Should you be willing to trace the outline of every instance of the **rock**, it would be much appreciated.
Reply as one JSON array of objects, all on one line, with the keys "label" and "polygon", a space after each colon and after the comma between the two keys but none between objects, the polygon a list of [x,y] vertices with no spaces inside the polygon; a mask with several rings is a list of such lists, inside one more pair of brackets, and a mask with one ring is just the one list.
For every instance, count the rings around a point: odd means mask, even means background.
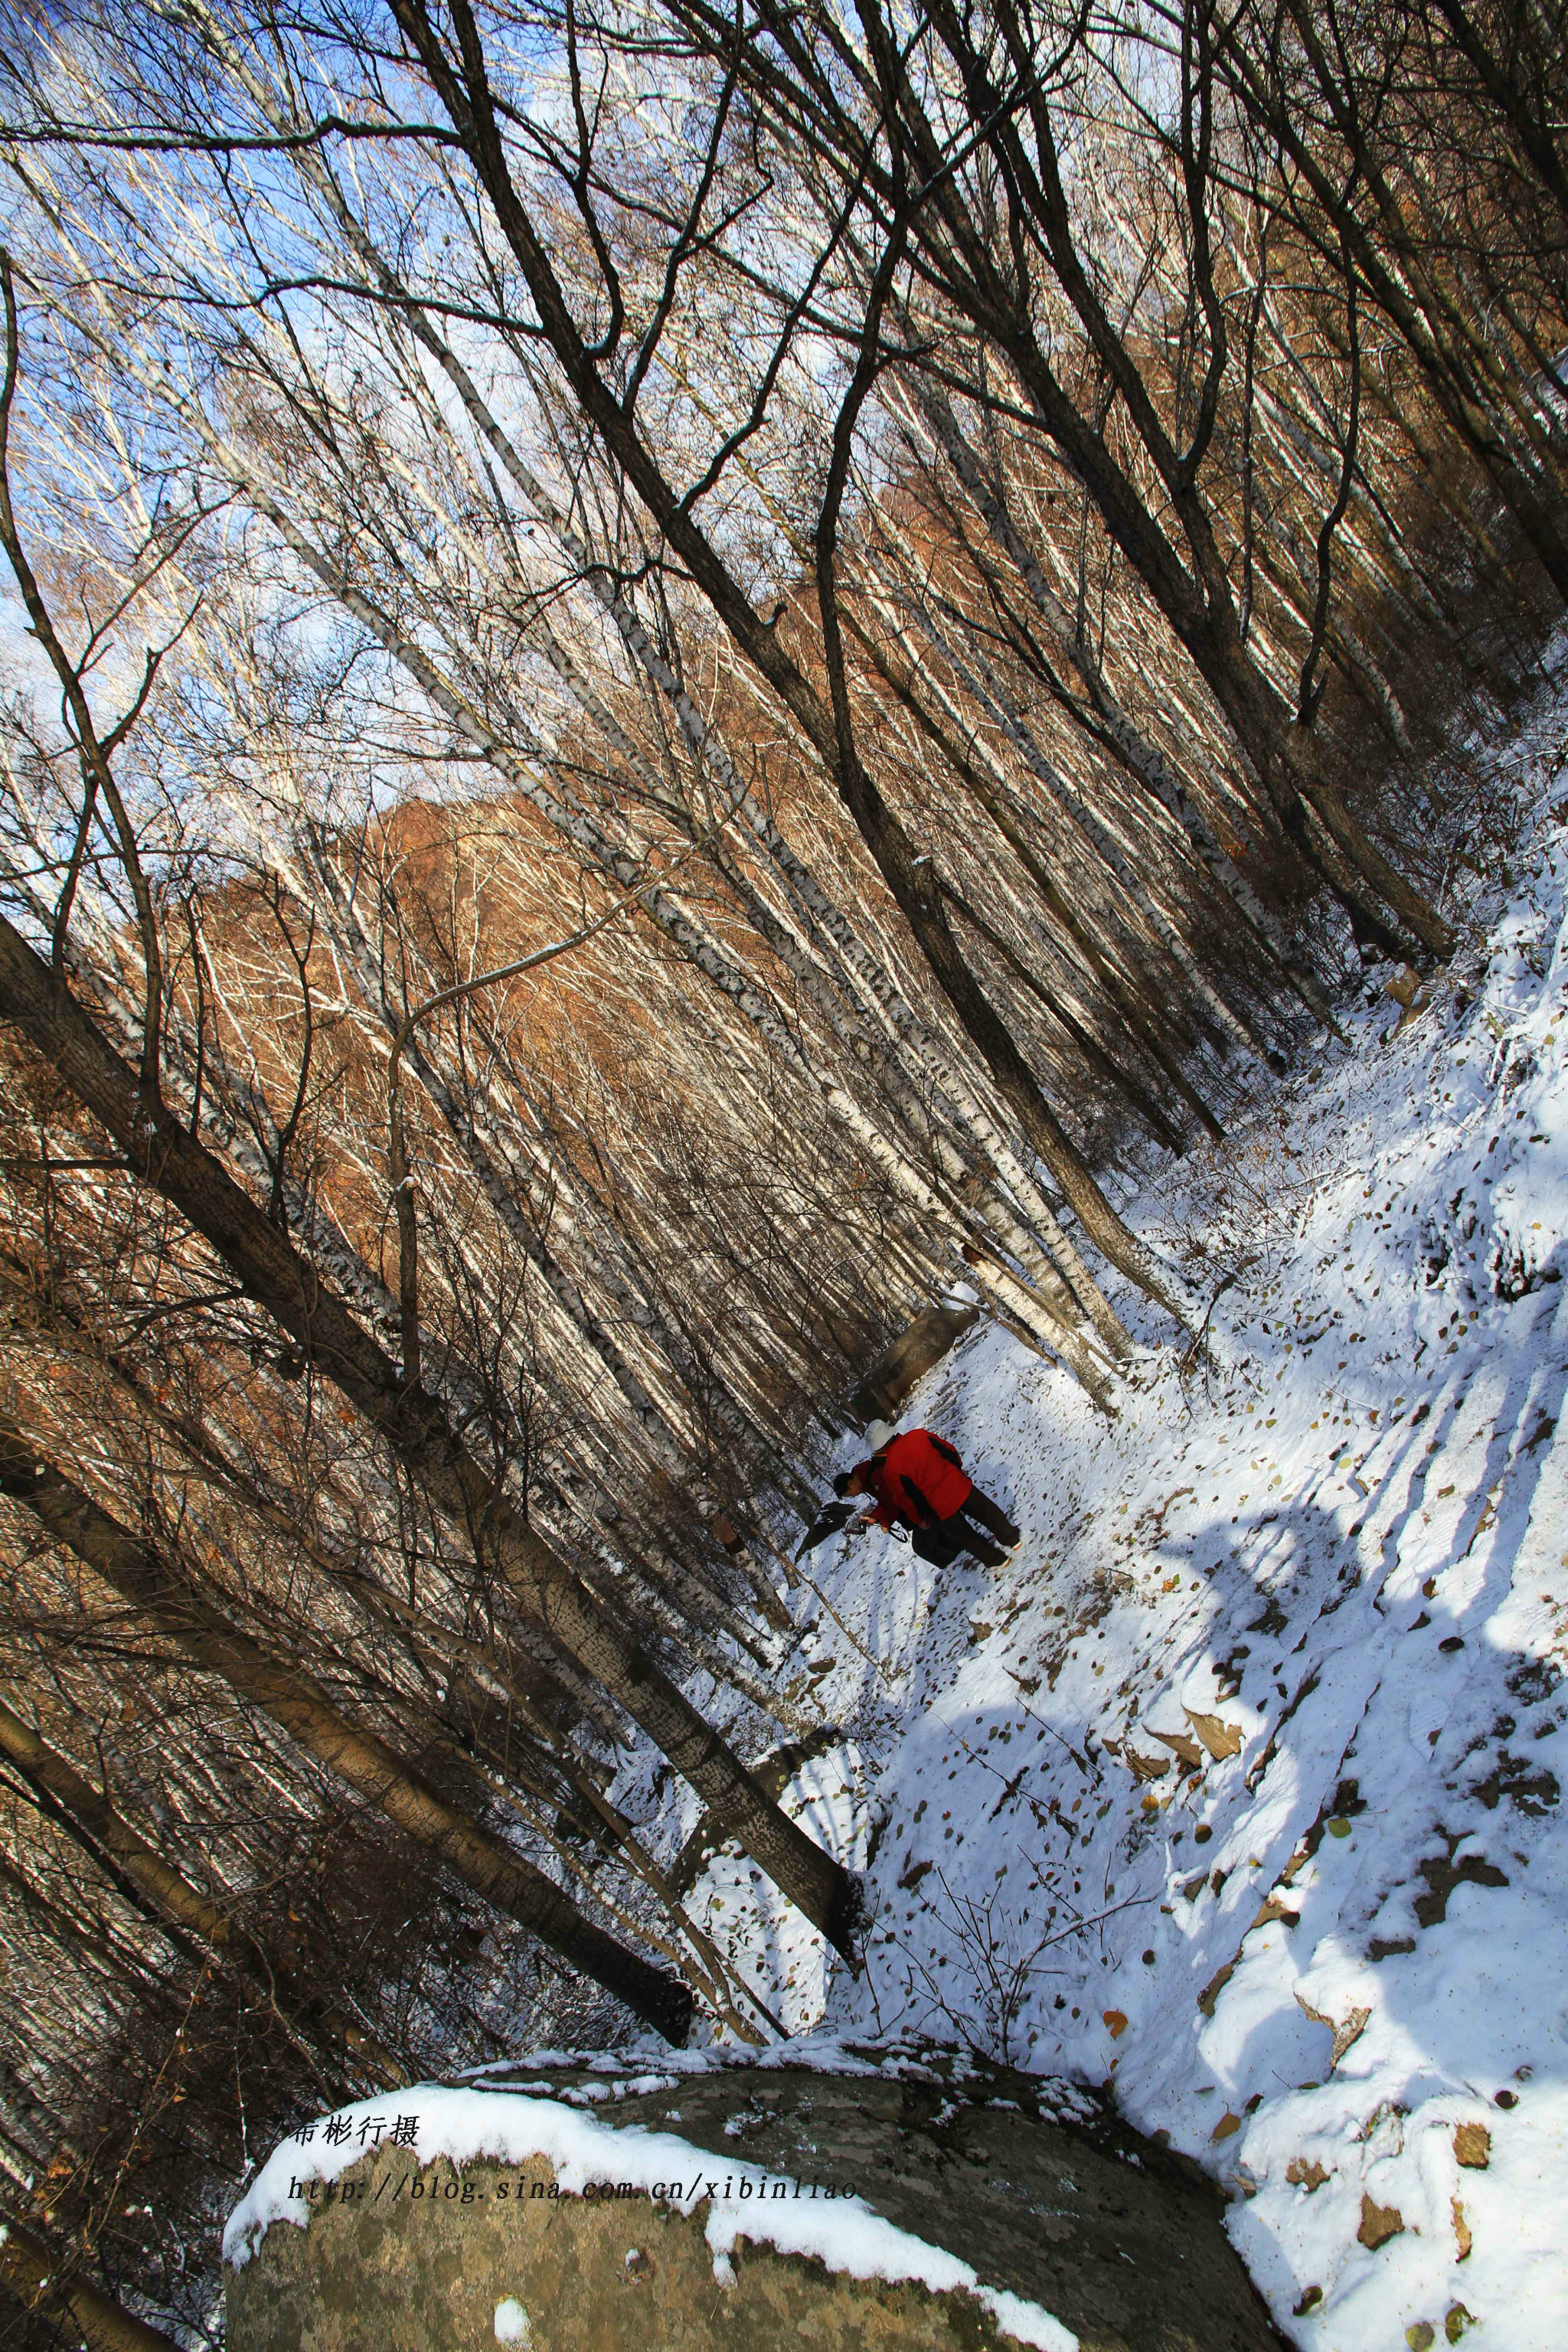
[{"label": "rock", "polygon": [[[290,2203],[306,2226],[273,2220],[248,2261],[226,2273],[229,2352],[416,2352],[504,2343],[550,2352],[791,2352],[804,2339],[817,2352],[1000,2352],[1017,2340],[1052,2342],[1046,2312],[1088,2352],[1279,2352],[1281,2343],[1224,2231],[1221,2198],[1195,2166],[1139,2137],[1087,2093],[942,2056],[849,2075],[741,2064],[618,2084],[583,2069],[520,2072],[514,2097],[491,2074],[479,2098],[488,2145],[506,2149],[463,2163],[396,2147],[368,2151],[331,2183],[333,2198]],[[829,2244],[829,2261],[770,2243],[768,2205],[613,2191],[612,2172],[637,2173],[641,2133],[677,2134],[705,2179],[757,2167],[769,2184],[851,2190],[897,2230],[972,2266],[978,2289],[905,2276],[856,2276]],[[562,2193],[556,2155],[519,2156],[520,2135],[549,2139],[548,2119],[585,2116],[605,2158],[604,2184],[574,2172],[582,2194]],[[303,2153],[291,2142],[279,2154],[283,2188]],[[826,2202],[827,2215],[865,2231],[845,2206]],[[418,2089],[397,2094],[398,2107],[417,2111]],[[1038,2307],[1032,2322],[1007,2296]]]}]

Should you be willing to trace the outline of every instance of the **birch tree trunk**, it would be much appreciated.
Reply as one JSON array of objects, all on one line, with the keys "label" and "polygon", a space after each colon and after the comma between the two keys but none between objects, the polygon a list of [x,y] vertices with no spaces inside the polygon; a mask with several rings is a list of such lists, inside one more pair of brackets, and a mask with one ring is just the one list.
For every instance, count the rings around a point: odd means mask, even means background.
[{"label": "birch tree trunk", "polygon": [[846,1957],[856,1956],[860,1902],[857,1883],[767,1798],[724,1744],[636,1643],[629,1642],[515,1511],[455,1437],[436,1398],[404,1383],[394,1362],[353,1320],[332,1292],[210,1155],[161,1108],[150,1113],[130,1072],[10,924],[0,919],[0,1016],[17,1022],[83,1104],[110,1129],[143,1181],[174,1202],[222,1257],[249,1295],[273,1316],[406,1464],[439,1511],[496,1559],[520,1606],[604,1685],[708,1803],[737,1811],[752,1857]]},{"label": "birch tree trunk", "polygon": [[50,2245],[9,2215],[0,2211],[0,2281],[27,2309],[76,2331],[90,2352],[180,2352],[173,2338],[136,2316],[84,2276],[63,2250]]},{"label": "birch tree trunk", "polygon": [[[407,2072],[375,2037],[334,2003],[310,2002],[295,2009],[287,1973],[236,1929],[229,1914],[188,1882],[125,1822],[110,1802],[44,1741],[26,1721],[0,1699],[0,1749],[84,1832],[90,1848],[96,1846],[155,1911],[226,1962],[243,1970],[270,2004],[277,2002],[277,1978],[282,1978],[286,1997],[283,2018],[293,2032],[315,2032],[331,2038],[375,2080],[389,2088],[407,2083]],[[5,1479],[4,1447],[16,1435],[0,1420],[0,1483]]]},{"label": "birch tree trunk", "polygon": [[229,1624],[214,1604],[174,1578],[158,1554],[135,1538],[54,1466],[14,1424],[0,1415],[0,1489],[28,1507],[53,1539],[69,1549],[133,1607],[174,1638],[194,1664],[217,1675],[482,1896],[520,1922],[567,1963],[606,1989],[677,2047],[688,2037],[693,2005],[689,1988],[644,1961],[584,1916],[568,1896],[518,1853],[446,1802],[375,1737],[353,1727],[309,1674],[275,1664],[258,1645]]}]

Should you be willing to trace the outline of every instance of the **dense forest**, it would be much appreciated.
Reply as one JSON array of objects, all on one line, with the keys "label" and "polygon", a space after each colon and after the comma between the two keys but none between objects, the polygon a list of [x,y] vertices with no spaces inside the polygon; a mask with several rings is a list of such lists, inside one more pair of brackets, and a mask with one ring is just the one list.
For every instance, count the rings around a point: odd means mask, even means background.
[{"label": "dense forest", "polygon": [[1253,0],[835,9],[818,0],[307,0],[5,9],[0,500],[7,662],[0,745],[0,2273],[16,2342],[216,2342],[215,2226],[251,2159],[304,2107],[546,2042],[776,2036],[767,1988],[690,1904],[661,1827],[679,1785],[854,1969],[862,1948],[859,1889],[752,1768],[821,1727],[788,1597],[847,1395],[881,1345],[955,1285],[1111,1417],[1152,1351],[1189,1348],[1211,1298],[1133,1234],[1120,1208],[1152,1160],[1219,1139],[1260,1081],[1334,1042],[1347,990],[1441,968],[1476,820],[1471,756],[1526,695],[1568,593],[1568,29],[1559,0]]}]

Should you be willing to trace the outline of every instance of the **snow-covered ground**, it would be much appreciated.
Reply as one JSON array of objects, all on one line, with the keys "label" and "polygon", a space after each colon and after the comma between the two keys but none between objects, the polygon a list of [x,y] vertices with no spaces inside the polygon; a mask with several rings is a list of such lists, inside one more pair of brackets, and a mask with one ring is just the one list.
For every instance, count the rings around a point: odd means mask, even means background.
[{"label": "snow-covered ground", "polygon": [[1568,1444],[1557,1430],[1568,1378],[1568,702],[1557,698],[1509,749],[1523,824],[1507,865],[1474,883],[1461,952],[1408,1018],[1384,995],[1345,1014],[1354,1051],[1329,1045],[1216,1149],[1166,1166],[1125,1212],[1214,1307],[1205,1351],[1152,1350],[1111,1425],[1064,1378],[992,1328],[980,1329],[921,1388],[904,1416],[948,1434],[1026,1533],[1003,1570],[932,1572],[889,1538],[841,1538],[805,1563],[879,1665],[874,1672],[824,1613],[791,1666],[845,1738],[796,1778],[790,1802],[825,1843],[868,1871],[875,1923],[868,1968],[856,1982],[733,1853],[716,1856],[698,1894],[793,2029],[879,2035],[917,2030],[1114,2090],[1133,2122],[1201,2158],[1233,2191],[1232,2231],[1286,2335],[1314,2352],[1371,2352],[1459,2341],[1523,2352],[1568,2345],[1568,1870],[1558,1796],[1568,1773]]}]

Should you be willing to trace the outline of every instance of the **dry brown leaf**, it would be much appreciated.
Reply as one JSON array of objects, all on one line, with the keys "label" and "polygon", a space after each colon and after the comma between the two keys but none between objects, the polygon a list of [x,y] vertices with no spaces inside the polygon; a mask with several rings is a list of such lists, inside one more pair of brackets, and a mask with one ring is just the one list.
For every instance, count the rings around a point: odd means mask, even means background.
[{"label": "dry brown leaf", "polygon": [[1149,1729],[1148,1734],[1172,1749],[1183,1764],[1196,1769],[1201,1768],[1205,1760],[1205,1752],[1189,1735],[1162,1732]]},{"label": "dry brown leaf", "polygon": [[1165,1758],[1156,1759],[1145,1756],[1129,1747],[1124,1749],[1124,1759],[1137,1780],[1142,1782],[1162,1778],[1171,1770],[1170,1760]]},{"label": "dry brown leaf", "polygon": [[1252,1923],[1254,1927],[1277,1920],[1292,1927],[1299,1923],[1300,1913],[1288,1906],[1279,1895],[1270,1895],[1260,1906]]},{"label": "dry brown leaf", "polygon": [[1219,1993],[1234,1973],[1235,1962],[1224,1965],[1197,1996],[1197,2006],[1204,2014],[1212,2019]]},{"label": "dry brown leaf", "polygon": [[1458,2250],[1457,2259],[1461,2262],[1467,2260],[1471,2252],[1473,2239],[1461,2201],[1456,2198],[1451,2200],[1451,2211]]},{"label": "dry brown leaf", "polygon": [[1473,2122],[1459,2125],[1456,2129],[1453,2142],[1456,2159],[1460,2166],[1470,2168],[1485,2168],[1489,2167],[1490,2140],[1489,2130],[1486,2126]]},{"label": "dry brown leaf", "polygon": [[1360,2222],[1357,2232],[1358,2241],[1371,2249],[1375,2249],[1394,2236],[1403,2233],[1405,2228],[1400,2210],[1394,2206],[1381,2207],[1363,2190]]},{"label": "dry brown leaf", "polygon": [[1343,2022],[1337,2022],[1329,2016],[1311,2008],[1299,1993],[1295,1996],[1299,2007],[1309,2019],[1326,2027],[1333,2037],[1331,2063],[1335,2063],[1360,2037],[1370,2019],[1370,2008],[1352,2009]]},{"label": "dry brown leaf", "polygon": [[1220,1717],[1185,1708],[1185,1713],[1198,1739],[1213,1760],[1222,1760],[1239,1752],[1243,1743],[1239,1727],[1226,1724]]},{"label": "dry brown leaf", "polygon": [[1232,2137],[1241,2128],[1241,2118],[1233,2113],[1227,2111],[1222,2117],[1211,2135],[1211,2140],[1217,2142]]},{"label": "dry brown leaf", "polygon": [[1310,2193],[1324,2184],[1331,2176],[1329,2170],[1315,2160],[1298,2158],[1291,2160],[1286,2168],[1285,2179],[1289,2184],[1302,2186]]},{"label": "dry brown leaf", "polygon": [[1102,2013],[1102,2019],[1113,2039],[1118,2038],[1127,2029],[1128,2020],[1125,2014],[1116,2010],[1109,2010]]}]

